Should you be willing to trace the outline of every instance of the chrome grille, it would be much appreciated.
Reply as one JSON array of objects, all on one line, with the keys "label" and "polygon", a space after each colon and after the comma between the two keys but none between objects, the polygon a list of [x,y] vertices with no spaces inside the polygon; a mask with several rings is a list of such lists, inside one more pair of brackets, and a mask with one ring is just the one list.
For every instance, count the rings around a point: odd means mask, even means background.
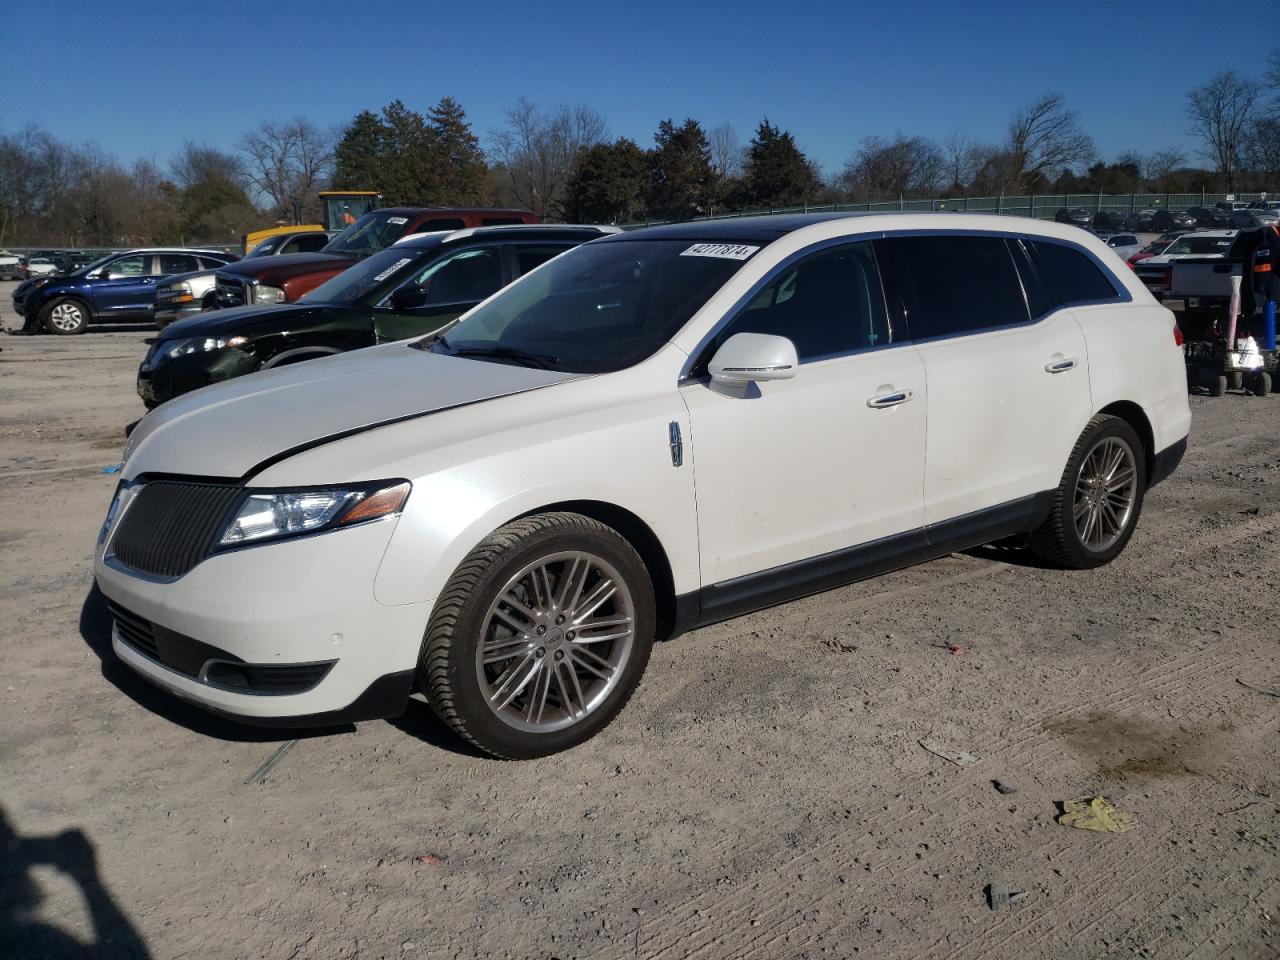
[{"label": "chrome grille", "polygon": [[218,308],[229,308],[241,306],[249,302],[247,283],[235,278],[218,274],[215,280],[215,300]]},{"label": "chrome grille", "polygon": [[155,576],[176,577],[185,574],[203,559],[214,545],[244,489],[238,485],[164,480],[147,483],[138,492],[121,519],[109,549],[110,554],[126,566]]}]

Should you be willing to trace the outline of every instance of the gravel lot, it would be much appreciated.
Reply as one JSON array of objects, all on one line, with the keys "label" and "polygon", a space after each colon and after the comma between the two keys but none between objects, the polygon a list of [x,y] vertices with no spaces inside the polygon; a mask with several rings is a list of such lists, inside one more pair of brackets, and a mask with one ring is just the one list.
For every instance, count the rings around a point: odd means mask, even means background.
[{"label": "gravel lot", "polygon": [[[0,338],[0,542],[4,931],[10,957],[529,958],[925,958],[1277,957],[1280,943],[1280,699],[1252,688],[1280,690],[1280,448],[1277,398],[1194,398],[1192,447],[1180,472],[1150,495],[1136,538],[1114,566],[1080,574],[1041,569],[1018,551],[976,550],[699,631],[656,649],[646,679],[624,714],[601,736],[566,755],[516,765],[477,757],[418,703],[400,720],[306,734],[258,784],[246,782],[289,735],[231,725],[155,692],[112,660],[107,617],[92,588],[91,547],[116,479],[100,471],[118,460],[124,426],[144,413],[132,386],[147,330],[117,330],[70,338]],[[1138,817],[1139,828],[1126,834],[1089,833],[1055,823],[1056,802],[1099,793]],[[980,758],[964,768],[927,753],[917,742],[927,736]],[[988,909],[986,884],[1027,894],[999,911]],[[0,284],[0,306],[8,312],[11,284]]]}]

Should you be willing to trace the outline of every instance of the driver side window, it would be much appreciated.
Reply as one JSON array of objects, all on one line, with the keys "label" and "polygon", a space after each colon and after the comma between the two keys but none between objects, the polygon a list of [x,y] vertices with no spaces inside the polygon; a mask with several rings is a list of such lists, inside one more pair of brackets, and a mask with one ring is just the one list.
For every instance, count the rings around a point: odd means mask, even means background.
[{"label": "driver side window", "polygon": [[486,247],[466,249],[434,263],[414,279],[413,283],[422,288],[426,294],[425,305],[430,306],[460,303],[477,303],[498,290],[503,285],[499,248]]},{"label": "driver side window", "polygon": [[734,334],[747,332],[779,335],[792,340],[802,364],[884,345],[892,341],[879,274],[871,242],[859,241],[814,253],[783,269],[767,286],[760,290],[716,336],[702,355],[701,369],[713,353]]},{"label": "driver side window", "polygon": [[103,272],[110,278],[123,278],[149,275],[150,257],[146,255],[133,255],[118,259],[110,263]]}]

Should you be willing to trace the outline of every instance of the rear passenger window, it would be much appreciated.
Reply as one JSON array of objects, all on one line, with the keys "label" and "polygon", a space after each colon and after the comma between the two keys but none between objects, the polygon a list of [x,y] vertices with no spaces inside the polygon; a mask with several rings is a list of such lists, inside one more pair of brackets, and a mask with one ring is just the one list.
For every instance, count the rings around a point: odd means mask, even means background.
[{"label": "rear passenger window", "polygon": [[1021,283],[1005,240],[1001,237],[944,235],[916,237],[891,237],[876,241],[877,250],[884,249],[902,280],[903,294],[907,301],[910,336],[917,340],[963,334],[1025,323],[1030,318]]},{"label": "rear passenger window", "polygon": [[485,226],[511,225],[524,224],[524,220],[518,217],[486,217],[481,219],[481,224]]},{"label": "rear passenger window", "polygon": [[1119,295],[1113,283],[1088,255],[1067,245],[1033,239],[1030,244],[1038,260],[1042,275],[1061,305],[1066,305],[1119,299]]},{"label": "rear passenger window", "polygon": [[198,269],[198,261],[194,256],[169,254],[159,254],[159,267],[161,275],[169,275],[194,271]]},{"label": "rear passenger window", "polygon": [[892,340],[872,244],[866,241],[852,243],[814,254],[783,270],[776,278],[752,298],[739,314],[718,334],[703,356],[708,359],[718,347],[736,333],[764,333],[786,337],[794,343],[801,363],[889,344]]}]

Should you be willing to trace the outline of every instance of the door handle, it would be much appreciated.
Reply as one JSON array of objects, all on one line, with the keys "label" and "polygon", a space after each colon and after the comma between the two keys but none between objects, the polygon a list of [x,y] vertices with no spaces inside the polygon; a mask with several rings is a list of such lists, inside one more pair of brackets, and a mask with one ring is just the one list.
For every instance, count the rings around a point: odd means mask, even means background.
[{"label": "door handle", "polygon": [[914,395],[913,391],[907,390],[876,396],[867,400],[867,406],[874,409],[884,409],[904,403],[911,400]]},{"label": "door handle", "polygon": [[1075,358],[1053,361],[1045,365],[1045,371],[1049,373],[1054,374],[1065,372],[1075,368],[1078,362]]}]

